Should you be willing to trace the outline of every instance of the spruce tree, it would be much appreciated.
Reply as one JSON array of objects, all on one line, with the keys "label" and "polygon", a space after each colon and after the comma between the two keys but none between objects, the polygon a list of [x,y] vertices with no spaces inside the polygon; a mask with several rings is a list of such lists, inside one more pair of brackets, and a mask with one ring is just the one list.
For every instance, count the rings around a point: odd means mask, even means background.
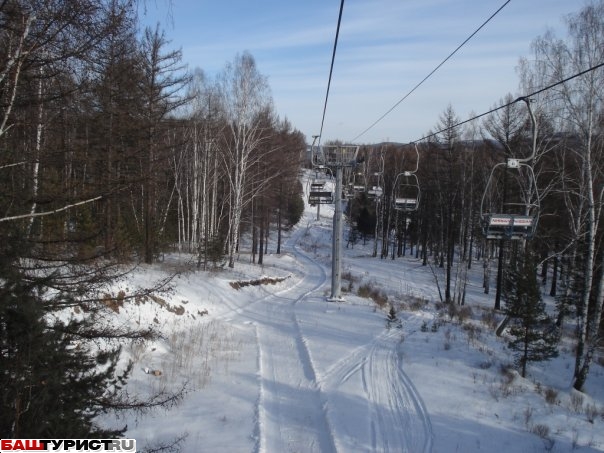
[{"label": "spruce tree", "polygon": [[392,326],[393,326],[397,328],[401,328],[402,324],[401,320],[397,317],[396,311],[393,305],[391,305],[390,308],[387,318],[387,322],[386,325],[389,330]]},{"label": "spruce tree", "polygon": [[509,327],[510,340],[508,346],[517,353],[516,358],[521,370],[522,377],[526,377],[526,367],[528,362],[543,361],[557,356],[558,331],[551,317],[546,313],[545,304],[542,299],[536,273],[536,267],[532,253],[527,251],[524,257],[511,265],[506,277],[505,285],[503,294],[506,314],[511,320]]}]

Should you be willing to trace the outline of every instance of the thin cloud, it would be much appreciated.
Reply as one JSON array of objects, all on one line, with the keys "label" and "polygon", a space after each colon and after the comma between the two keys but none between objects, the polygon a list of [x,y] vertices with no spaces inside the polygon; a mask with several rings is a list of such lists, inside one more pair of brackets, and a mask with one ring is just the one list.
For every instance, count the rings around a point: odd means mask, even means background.
[{"label": "thin cloud", "polygon": [[[421,0],[411,1],[389,0],[350,0],[345,3],[324,130],[325,139],[350,139],[370,125],[431,71],[476,28],[503,4],[503,0]],[[247,49],[256,59],[260,72],[267,76],[271,87],[277,112],[309,137],[317,132],[325,96],[339,4],[322,0],[287,2],[272,0],[215,2],[178,0],[172,4],[174,27],[166,27],[173,46],[182,48],[184,62],[191,67],[200,67],[210,76],[219,72],[237,54]],[[520,57],[530,57],[530,42],[551,27],[562,27],[562,16],[579,10],[581,5],[565,0],[535,0],[509,3],[501,12],[423,85],[362,139],[368,142],[382,140],[385,136],[401,141],[414,140],[434,126],[440,114],[450,102],[462,119],[471,111],[485,111],[508,92],[514,92],[518,84],[515,68]],[[152,25],[158,20],[147,17]]]}]

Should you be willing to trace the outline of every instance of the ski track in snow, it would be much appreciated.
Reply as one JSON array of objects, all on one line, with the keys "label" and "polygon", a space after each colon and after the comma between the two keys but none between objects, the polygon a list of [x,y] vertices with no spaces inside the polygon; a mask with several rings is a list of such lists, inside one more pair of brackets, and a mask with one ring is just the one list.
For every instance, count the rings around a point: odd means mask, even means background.
[{"label": "ski track in snow", "polygon": [[323,268],[296,252],[297,258],[304,267],[303,277],[300,282],[285,290],[262,298],[244,307],[234,307],[231,316],[238,315],[254,325],[258,352],[258,393],[256,413],[255,452],[260,453],[283,452],[336,452],[334,438],[326,413],[326,402],[317,383],[316,375],[306,343],[303,338],[295,312],[295,304],[325,284],[326,278]]},{"label": "ski track in snow", "polygon": [[370,420],[371,450],[375,452],[405,452],[414,453],[421,452],[428,453],[432,451],[432,428],[429,416],[421,398],[411,381],[403,371],[401,359],[398,357],[396,347],[397,329],[382,333],[372,342],[359,347],[330,367],[320,378],[319,383],[327,392],[333,392],[354,376],[359,373],[367,400],[368,419]]},{"label": "ski track in snow", "polygon": [[257,365],[258,395],[256,405],[256,426],[254,430],[255,453],[290,452],[344,452],[332,419],[337,418],[339,409],[329,402],[329,395],[359,372],[366,400],[371,452],[432,452],[432,429],[429,417],[420,396],[402,368],[402,361],[397,355],[397,329],[385,331],[369,343],[358,347],[330,367],[322,374],[318,374],[296,315],[296,305],[326,284],[327,276],[323,266],[294,246],[302,231],[289,238],[286,248],[293,253],[303,269],[303,278],[291,287],[277,293],[265,296],[244,307],[232,305],[231,318],[242,317],[245,323],[254,325],[258,353]]},{"label": "ski track in snow", "polygon": [[367,359],[363,363],[361,368],[363,385],[368,397],[371,413],[376,415],[371,420],[372,443],[373,451],[388,452],[431,452],[432,438],[432,432],[431,425],[424,406],[414,387],[402,369],[392,342],[388,337],[381,337],[373,345]]}]

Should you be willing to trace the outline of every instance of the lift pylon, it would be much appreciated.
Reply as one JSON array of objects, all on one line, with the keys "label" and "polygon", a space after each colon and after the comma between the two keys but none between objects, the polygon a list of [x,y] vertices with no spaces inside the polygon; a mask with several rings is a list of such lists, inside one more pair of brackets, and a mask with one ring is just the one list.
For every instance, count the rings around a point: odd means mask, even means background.
[{"label": "lift pylon", "polygon": [[335,205],[333,221],[332,262],[332,275],[331,294],[328,300],[334,301],[338,301],[342,300],[341,291],[341,266],[342,244],[342,182],[344,169],[349,168],[353,169],[358,164],[357,159],[359,146],[350,145],[323,146],[324,165],[335,171],[336,182],[335,195]]}]

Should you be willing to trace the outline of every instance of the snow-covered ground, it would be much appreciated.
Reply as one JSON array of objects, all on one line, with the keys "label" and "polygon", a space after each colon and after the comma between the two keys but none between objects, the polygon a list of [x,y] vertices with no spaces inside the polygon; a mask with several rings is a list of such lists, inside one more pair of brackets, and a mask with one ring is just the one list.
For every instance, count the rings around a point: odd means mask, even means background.
[{"label": "snow-covered ground", "polygon": [[[124,289],[145,286],[177,269],[181,270],[170,293],[123,303],[115,320],[143,326],[153,325],[165,335],[160,341],[133,344],[124,352],[136,364],[127,388],[130,393],[144,395],[152,391],[178,389],[185,383],[188,392],[180,405],[142,415],[133,414],[105,422],[128,426],[127,437],[136,438],[140,449],[181,438],[179,445],[183,452],[242,452],[267,453],[304,452],[535,452],[604,451],[604,368],[594,363],[587,385],[587,396],[571,392],[570,385],[573,367],[572,342],[563,347],[559,359],[531,365],[525,380],[509,367],[514,360],[503,339],[493,335],[492,296],[483,295],[477,266],[471,278],[464,315],[452,317],[437,310],[439,300],[433,273],[412,257],[382,260],[371,257],[372,243],[344,249],[344,302],[327,302],[331,283],[330,268],[332,206],[321,206],[321,219],[316,221],[316,208],[308,207],[299,226],[289,233],[283,253],[266,255],[264,267],[251,264],[249,256],[241,254],[235,268],[205,273],[185,264],[189,256],[169,255],[162,264],[140,269],[121,284]],[[371,299],[359,297],[356,292],[362,286],[384,294],[397,309],[402,328],[387,328],[388,305],[379,308]],[[232,285],[271,276],[278,282],[259,285]]]}]

